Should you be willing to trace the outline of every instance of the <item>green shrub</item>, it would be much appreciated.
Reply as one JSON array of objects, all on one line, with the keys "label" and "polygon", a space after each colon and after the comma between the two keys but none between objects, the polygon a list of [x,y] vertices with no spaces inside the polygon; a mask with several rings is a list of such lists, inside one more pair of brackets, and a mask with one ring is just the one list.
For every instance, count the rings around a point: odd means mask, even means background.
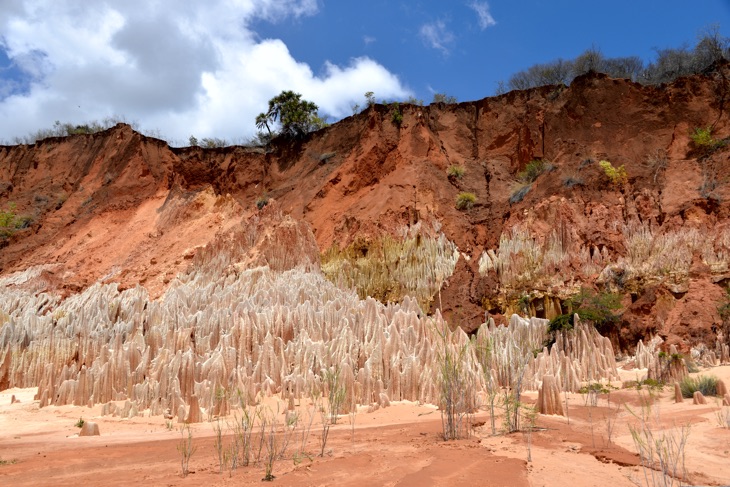
[{"label": "green shrub", "polygon": [[462,192],[457,196],[456,203],[456,208],[460,210],[467,210],[473,207],[476,202],[476,196],[474,193],[466,192]]},{"label": "green shrub", "polygon": [[403,116],[398,102],[394,102],[390,105],[391,109],[391,122],[396,126],[400,127],[403,121]]},{"label": "green shrub", "polygon": [[0,210],[0,239],[7,238],[13,234],[15,230],[27,227],[32,220],[30,217],[18,217],[15,212],[16,208],[15,204],[10,202],[5,210]]},{"label": "green shrub", "polygon": [[452,165],[447,168],[447,175],[449,179],[461,179],[464,175],[466,171],[462,166],[458,165]]},{"label": "green shrub", "polygon": [[83,419],[83,418],[80,417],[78,421],[76,422],[74,426],[78,428],[82,428],[85,422]]},{"label": "green shrub", "polygon": [[712,136],[712,128],[708,126],[709,127],[699,127],[695,128],[693,132],[690,136],[694,144],[699,148],[715,148],[721,142],[716,139]]},{"label": "green shrub", "polygon": [[623,164],[622,166],[616,167],[613,166],[610,161],[604,160],[600,160],[599,164],[602,169],[611,182],[612,185],[617,186],[622,186],[628,182],[628,176]]},{"label": "green shrub", "polygon": [[727,141],[715,139],[712,135],[712,127],[699,127],[694,129],[693,133],[690,134],[691,139],[697,151],[698,155],[702,156],[706,156],[725,145]]},{"label": "green shrub", "polygon": [[551,170],[553,167],[552,165],[540,159],[536,159],[529,162],[526,166],[524,170],[519,172],[517,175],[518,180],[525,183],[531,183],[535,181],[540,175],[547,171]]},{"label": "green shrub", "polygon": [[577,314],[581,320],[590,321],[600,333],[605,334],[609,332],[619,322],[619,315],[613,312],[621,308],[621,296],[617,294],[601,292],[603,293],[597,293],[589,289],[584,288],[576,295],[566,300],[566,304],[570,312],[556,317],[551,320],[549,324],[549,333],[553,339],[556,332],[562,330],[569,330],[573,328],[574,322],[574,315]]},{"label": "green shrub", "polygon": [[680,388],[683,398],[692,398],[696,391],[702,392],[703,396],[713,396],[717,394],[718,377],[714,376],[703,376],[701,375],[696,377],[686,376],[680,382]]}]

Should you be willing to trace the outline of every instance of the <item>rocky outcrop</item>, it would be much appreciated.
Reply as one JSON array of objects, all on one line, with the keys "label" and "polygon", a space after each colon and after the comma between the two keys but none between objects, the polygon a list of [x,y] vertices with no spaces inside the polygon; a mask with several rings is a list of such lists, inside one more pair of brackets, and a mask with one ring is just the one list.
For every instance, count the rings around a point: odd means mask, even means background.
[{"label": "rocky outcrop", "polygon": [[543,376],[542,384],[539,389],[537,404],[537,409],[540,414],[551,415],[564,415],[562,402],[560,396],[560,390],[554,377],[550,375]]},{"label": "rocky outcrop", "polygon": [[[0,387],[39,385],[39,404],[82,404],[130,400],[137,408],[186,416],[194,394],[202,411],[219,411],[214,392],[222,383],[254,396],[287,388],[299,395],[323,368],[340,367],[355,386],[352,399],[371,404],[386,398],[435,399],[435,383],[422,364],[433,363],[434,340],[427,328],[448,323],[481,337],[513,340],[496,326],[521,307],[542,320],[568,311],[565,300],[584,286],[621,293],[625,309],[606,339],[580,327],[543,351],[546,321],[509,324],[531,344],[524,385],[535,389],[545,375],[553,375],[565,391],[579,389],[581,381],[614,377],[613,350],[627,349],[655,334],[682,354],[701,341],[712,348],[701,356],[714,363],[729,359],[728,337],[718,312],[730,275],[730,185],[730,148],[723,146],[711,153],[696,147],[689,136],[696,127],[711,127],[715,138],[730,138],[730,123],[724,104],[730,67],[721,64],[715,71],[660,86],[644,86],[591,73],[575,80],[570,87],[545,87],[457,105],[403,106],[403,124],[392,124],[387,106],[375,106],[297,141],[276,140],[269,148],[173,148],[121,125],[97,134],[48,139],[31,146],[0,147],[0,209],[16,203],[17,213],[30,219],[0,243]],[[415,274],[436,294],[428,310],[411,300],[387,304],[358,299],[324,280],[319,272],[319,255],[331,247],[403,234],[420,223],[440,234],[455,250],[447,272]],[[341,332],[332,355],[314,371],[302,365],[314,354],[336,334]],[[505,383],[507,359],[496,360],[474,380]],[[600,159],[627,169],[626,184],[612,185],[599,163]],[[546,161],[535,181],[518,183],[519,174],[532,159]],[[475,207],[461,211],[454,206],[460,192],[475,193]],[[462,178],[449,178],[445,171],[453,164],[466,170]],[[468,339],[456,333],[453,346]]]}]

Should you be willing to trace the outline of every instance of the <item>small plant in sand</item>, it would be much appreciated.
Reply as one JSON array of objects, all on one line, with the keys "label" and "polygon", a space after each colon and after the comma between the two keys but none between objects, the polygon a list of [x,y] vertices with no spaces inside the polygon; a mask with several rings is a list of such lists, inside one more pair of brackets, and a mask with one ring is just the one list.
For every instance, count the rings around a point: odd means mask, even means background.
[{"label": "small plant in sand", "polygon": [[80,417],[78,421],[73,425],[78,428],[82,428],[85,422],[83,419],[83,418]]},{"label": "small plant in sand", "polygon": [[222,430],[220,420],[213,423],[214,437],[214,447],[216,452],[219,465],[219,473],[223,474],[224,466],[224,450]]},{"label": "small plant in sand", "polygon": [[645,485],[650,486],[681,486],[686,479],[685,456],[685,450],[690,432],[689,424],[677,428],[663,429],[660,420],[658,410],[652,410],[652,398],[642,397],[640,392],[641,409],[637,412],[626,406],[629,412],[635,420],[628,425],[634,444],[640,457]]},{"label": "small plant in sand", "polygon": [[437,352],[438,368],[439,406],[441,413],[444,440],[458,439],[469,436],[472,422],[472,410],[476,402],[473,396],[474,385],[467,369],[466,358],[469,351],[469,343],[459,346],[452,344],[452,333],[445,324],[444,330],[437,330],[441,343]]},{"label": "small plant in sand", "polygon": [[528,456],[527,461],[532,462],[531,450],[532,440],[532,434],[535,428],[537,420],[538,415],[538,411],[536,406],[531,406],[523,405],[522,408],[523,424],[526,424],[526,430],[528,450]]},{"label": "small plant in sand", "polygon": [[180,454],[181,468],[181,474],[183,478],[187,477],[189,470],[189,463],[190,459],[197,449],[197,447],[193,445],[193,435],[192,430],[189,425],[184,425],[180,428],[181,438],[179,442],[178,441],[177,450]]},{"label": "small plant in sand", "polygon": [[[324,388],[327,395],[327,400],[325,405],[323,400],[319,405],[322,431],[320,439],[320,457],[324,456],[330,428],[332,424],[336,424],[339,415],[343,407],[346,396],[346,388],[341,378],[339,368],[335,367],[323,371]],[[319,394],[314,394],[315,405],[316,405]]]},{"label": "small plant in sand", "polygon": [[0,458],[0,466],[9,465],[11,465],[17,463],[17,459],[7,460]]},{"label": "small plant in sand", "polygon": [[730,429],[730,406],[720,406],[715,413],[717,424],[721,427],[726,429]]},{"label": "small plant in sand", "polygon": [[262,439],[265,446],[264,466],[265,474],[263,481],[273,481],[275,478],[273,471],[274,465],[277,460],[284,455],[288,442],[289,435],[280,436],[277,431],[278,427],[278,421],[277,419],[279,412],[269,409],[268,413],[260,415],[260,419]]},{"label": "small plant in sand", "polygon": [[692,398],[695,392],[699,391],[704,396],[714,396],[717,394],[718,378],[714,376],[705,376],[701,375],[696,377],[686,376],[680,382],[680,388],[683,398]]}]

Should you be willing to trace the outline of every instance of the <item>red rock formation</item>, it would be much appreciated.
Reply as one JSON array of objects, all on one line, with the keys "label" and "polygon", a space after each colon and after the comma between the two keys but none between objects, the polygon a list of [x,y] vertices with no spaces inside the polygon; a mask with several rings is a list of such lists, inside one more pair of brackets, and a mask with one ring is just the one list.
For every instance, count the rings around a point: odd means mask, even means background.
[{"label": "red rock formation", "polygon": [[[284,212],[311,225],[319,250],[396,230],[417,220],[438,220],[444,232],[472,261],[462,262],[444,288],[443,313],[471,331],[483,321],[483,312],[510,314],[522,294],[534,292],[558,305],[580,283],[593,286],[604,263],[592,274],[580,252],[613,262],[627,254],[622,224],[643,224],[659,233],[689,228],[716,239],[711,243],[719,253],[730,243],[730,192],[728,147],[702,158],[688,137],[695,127],[712,126],[715,138],[730,137],[730,124],[725,105],[730,69],[726,63],[709,74],[680,79],[667,86],[645,86],[596,74],[578,77],[569,88],[545,87],[457,105],[403,106],[404,123],[399,127],[390,123],[387,107],[375,106],[296,142],[277,141],[267,150],[237,147],[209,150],[198,148],[171,149],[164,142],[142,136],[123,124],[99,134],[48,139],[31,146],[0,147],[0,209],[14,201],[20,214],[32,217],[31,225],[1,243],[0,266],[1,275],[43,264],[39,275],[22,286],[55,290],[68,297],[100,280],[120,283],[124,289],[141,283],[153,297],[159,297],[200,248],[256,211],[255,200],[262,196],[274,197]],[[684,351],[697,341],[714,342],[712,328],[721,325],[715,306],[730,273],[723,265],[712,267],[697,250],[691,272],[676,285],[663,277],[652,282],[632,281],[624,290],[627,306],[614,342],[632,348],[637,339],[655,332]],[[475,267],[482,250],[498,248],[500,236],[517,225],[529,229],[536,240],[544,242],[557,230],[566,259],[550,271],[550,284],[531,280],[533,289],[504,287],[494,273],[480,274]],[[552,162],[553,170],[537,178],[522,201],[510,202],[518,172],[535,157]],[[601,158],[626,167],[629,177],[626,186],[612,187],[597,163]],[[459,191],[473,192],[477,199],[475,208],[462,212],[453,205]],[[462,179],[448,179],[445,170],[456,163],[467,170]],[[547,309],[533,306],[538,314],[550,315],[559,305]]]}]

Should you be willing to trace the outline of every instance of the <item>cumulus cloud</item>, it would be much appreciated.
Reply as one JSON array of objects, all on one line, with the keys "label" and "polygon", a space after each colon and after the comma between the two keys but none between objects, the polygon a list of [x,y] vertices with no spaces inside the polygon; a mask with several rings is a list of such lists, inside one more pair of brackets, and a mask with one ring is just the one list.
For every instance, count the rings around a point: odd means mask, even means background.
[{"label": "cumulus cloud", "polygon": [[496,22],[490,12],[490,7],[486,1],[483,2],[473,1],[468,6],[475,11],[478,17],[479,26],[483,31],[489,27],[496,25]]},{"label": "cumulus cloud", "polygon": [[137,122],[143,130],[156,130],[172,141],[185,142],[190,135],[236,139],[253,135],[255,115],[266,109],[268,99],[285,89],[297,91],[320,106],[320,111],[337,118],[349,114],[351,105],[361,100],[363,92],[372,90],[385,98],[402,98],[410,94],[397,77],[375,61],[366,57],[353,59],[346,65],[327,64],[315,74],[310,66],[295,59],[281,40],[259,38],[251,26],[257,20],[276,21],[317,14],[317,0],[179,0],[171,9],[169,3],[144,0],[110,0],[103,2],[40,0],[29,2],[9,0],[0,5],[0,47],[22,75],[0,81],[0,139],[8,140],[52,125],[55,120],[78,123],[120,115]]},{"label": "cumulus cloud", "polygon": [[455,38],[452,32],[447,27],[444,21],[438,20],[433,22],[422,25],[419,32],[420,37],[427,46],[441,51],[444,55],[448,55]]}]

